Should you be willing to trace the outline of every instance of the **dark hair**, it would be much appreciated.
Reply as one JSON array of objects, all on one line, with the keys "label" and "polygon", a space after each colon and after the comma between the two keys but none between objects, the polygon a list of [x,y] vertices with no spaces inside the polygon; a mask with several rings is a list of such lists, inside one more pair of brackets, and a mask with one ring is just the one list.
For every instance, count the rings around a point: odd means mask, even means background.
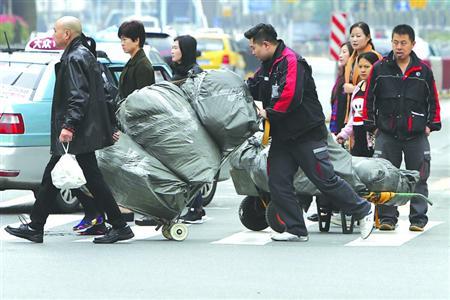
[{"label": "dark hair", "polygon": [[266,41],[272,44],[276,44],[277,42],[277,33],[273,26],[269,24],[260,23],[245,32],[244,35],[248,40],[253,39],[253,41],[259,44],[260,44],[265,41]]},{"label": "dark hair", "polygon": [[412,43],[413,42],[415,41],[415,34],[414,29],[409,25],[405,24],[401,24],[394,27],[391,38],[393,38],[394,33],[395,34],[402,35],[408,35]]},{"label": "dark hair", "polygon": [[82,34],[80,35],[82,44],[84,46],[96,57],[97,57],[96,45],[96,41],[92,38],[91,37],[87,37],[84,33],[80,33]]},{"label": "dark hair", "polygon": [[379,60],[379,58],[377,54],[373,52],[367,52],[363,53],[360,53],[362,54],[358,55],[357,61],[359,64],[360,59],[365,59],[371,63],[372,65]]},{"label": "dark hair", "polygon": [[197,43],[196,39],[189,35],[182,35],[175,38],[174,41],[178,41],[179,47],[182,55],[181,60],[182,64],[189,65],[196,63],[197,51]]},{"label": "dark hair", "polygon": [[354,50],[349,41],[342,43],[340,47],[341,49],[344,45],[345,46],[347,47],[349,51],[349,55],[351,56],[353,54]]},{"label": "dark hair", "polygon": [[[359,28],[363,31],[364,35],[368,37],[371,36],[369,25],[367,23],[363,22],[359,21],[361,22],[354,23],[350,28],[350,32],[349,30],[350,34],[354,28]],[[368,42],[372,47],[374,50],[375,48],[371,38],[370,39]]]},{"label": "dark hair", "polygon": [[142,22],[134,20],[130,20],[132,21],[126,21],[121,24],[118,31],[118,37],[120,38],[124,37],[129,38],[135,42],[139,37],[139,46],[141,49],[144,45],[145,41],[145,30]]}]

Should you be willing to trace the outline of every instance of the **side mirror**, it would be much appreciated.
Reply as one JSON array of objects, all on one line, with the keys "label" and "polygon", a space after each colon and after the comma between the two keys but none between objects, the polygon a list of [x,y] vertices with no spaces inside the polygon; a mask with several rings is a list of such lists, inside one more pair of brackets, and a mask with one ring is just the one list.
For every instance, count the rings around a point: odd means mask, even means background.
[{"label": "side mirror", "polygon": [[201,51],[197,50],[196,53],[196,57],[200,57],[202,55]]}]

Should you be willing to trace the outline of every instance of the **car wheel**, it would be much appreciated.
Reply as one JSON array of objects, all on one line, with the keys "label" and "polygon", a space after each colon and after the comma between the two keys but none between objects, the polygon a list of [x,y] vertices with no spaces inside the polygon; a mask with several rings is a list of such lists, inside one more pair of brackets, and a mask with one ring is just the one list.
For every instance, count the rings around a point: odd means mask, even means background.
[{"label": "car wheel", "polygon": [[77,198],[71,194],[70,190],[61,190],[57,195],[56,199],[55,208],[58,212],[63,213],[71,213],[76,211],[80,209],[80,204]]},{"label": "car wheel", "polygon": [[217,185],[217,180],[214,180],[213,182],[202,185],[204,186],[201,188],[201,192],[203,200],[203,206],[207,206],[212,200],[215,194],[216,189]]}]

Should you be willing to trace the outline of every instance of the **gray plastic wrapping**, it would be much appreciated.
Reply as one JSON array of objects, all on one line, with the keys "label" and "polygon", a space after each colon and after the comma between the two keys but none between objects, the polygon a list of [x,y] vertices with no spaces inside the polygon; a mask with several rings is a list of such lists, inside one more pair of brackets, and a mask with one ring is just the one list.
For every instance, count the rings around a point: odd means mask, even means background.
[{"label": "gray plastic wrapping", "polygon": [[[414,191],[414,188],[419,179],[419,173],[416,171],[398,169],[385,159],[375,158],[352,157],[349,153],[338,144],[334,140],[329,132],[327,140],[329,155],[335,171],[339,176],[350,184],[356,192],[360,193],[365,191],[378,192],[384,191],[410,193]],[[247,141],[232,158],[230,162],[233,168],[246,170],[249,174],[256,186],[264,191],[269,192],[267,168],[267,160],[269,147],[262,148],[260,135],[258,134],[248,139]],[[300,168],[294,177],[294,187],[297,194],[316,195],[321,194],[315,186],[305,175]]]},{"label": "gray plastic wrapping", "polygon": [[175,175],[159,161],[145,151],[126,134],[122,134],[118,142],[114,145],[96,152],[98,163],[105,180],[109,186],[117,202],[121,205],[139,213],[169,220],[175,218],[186,206],[189,200],[190,190],[189,186]]},{"label": "gray plastic wrapping", "polygon": [[220,166],[221,156],[218,148],[201,125],[192,108],[189,104],[183,91],[174,84],[167,82],[161,82],[134,92],[120,105],[117,116],[123,130],[147,152],[156,158],[171,171],[184,181],[192,184],[196,184],[212,182]]},{"label": "gray plastic wrapping", "polygon": [[188,78],[180,87],[185,92],[191,105],[196,113],[200,121],[205,128],[224,154],[228,153],[241,144],[257,130],[257,115],[253,100],[247,87],[242,78],[233,72],[228,70],[209,70]]},{"label": "gray plastic wrapping", "polygon": [[398,169],[387,160],[382,158],[375,158],[353,157],[352,161],[353,163],[353,168],[359,177],[366,185],[371,192],[379,192],[386,191],[408,193],[414,193],[415,185],[419,180],[419,171]]}]

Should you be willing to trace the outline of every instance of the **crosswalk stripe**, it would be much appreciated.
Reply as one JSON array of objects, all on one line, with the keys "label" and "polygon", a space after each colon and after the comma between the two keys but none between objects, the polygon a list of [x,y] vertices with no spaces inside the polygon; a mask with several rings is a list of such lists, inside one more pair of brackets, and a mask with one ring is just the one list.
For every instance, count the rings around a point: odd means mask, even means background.
[{"label": "crosswalk stripe", "polygon": [[[256,231],[246,230],[232,234],[232,235],[216,241],[211,242],[211,244],[221,244],[244,245],[254,245],[261,246],[266,244],[272,242],[270,236],[273,231],[270,228],[265,230],[260,231]],[[305,217],[305,224],[307,228],[313,225],[317,225],[317,223],[309,221]]]},{"label": "crosswalk stripe", "polygon": [[378,247],[401,246],[412,239],[416,238],[432,228],[443,223],[443,222],[432,221],[428,222],[427,226],[425,227],[423,232],[413,232],[409,231],[409,226],[410,224],[408,220],[399,220],[398,225],[395,231],[383,231],[375,230],[365,241],[360,238],[356,239],[353,241],[346,244],[345,246],[368,247]]},{"label": "crosswalk stripe", "polygon": [[239,232],[227,237],[217,241],[212,242],[212,244],[224,244],[245,245],[264,245],[271,242],[270,236],[271,230],[258,231],[244,230],[246,231]]},{"label": "crosswalk stripe", "polygon": [[[125,241],[120,241],[123,242],[129,242],[135,240],[144,240],[153,237],[158,236],[162,236],[161,234],[161,230],[156,231],[154,226],[130,226],[132,230],[135,235],[132,239]],[[84,236],[83,238],[77,239],[72,242],[92,242],[95,237],[91,236]]]},{"label": "crosswalk stripe", "polygon": [[32,195],[27,195],[23,196],[15,198],[9,200],[1,201],[0,204],[0,208],[6,208],[14,206],[29,204],[33,203],[35,200],[34,196]]},{"label": "crosswalk stripe", "polygon": [[[81,219],[81,215],[50,215],[46,222],[45,229],[46,231],[50,229],[76,221]],[[0,240],[4,241],[23,240],[21,239],[11,235],[4,230],[4,228],[8,225],[3,225],[0,231]],[[17,227],[21,225],[20,221],[19,223],[16,223],[10,225],[13,227]]]}]

